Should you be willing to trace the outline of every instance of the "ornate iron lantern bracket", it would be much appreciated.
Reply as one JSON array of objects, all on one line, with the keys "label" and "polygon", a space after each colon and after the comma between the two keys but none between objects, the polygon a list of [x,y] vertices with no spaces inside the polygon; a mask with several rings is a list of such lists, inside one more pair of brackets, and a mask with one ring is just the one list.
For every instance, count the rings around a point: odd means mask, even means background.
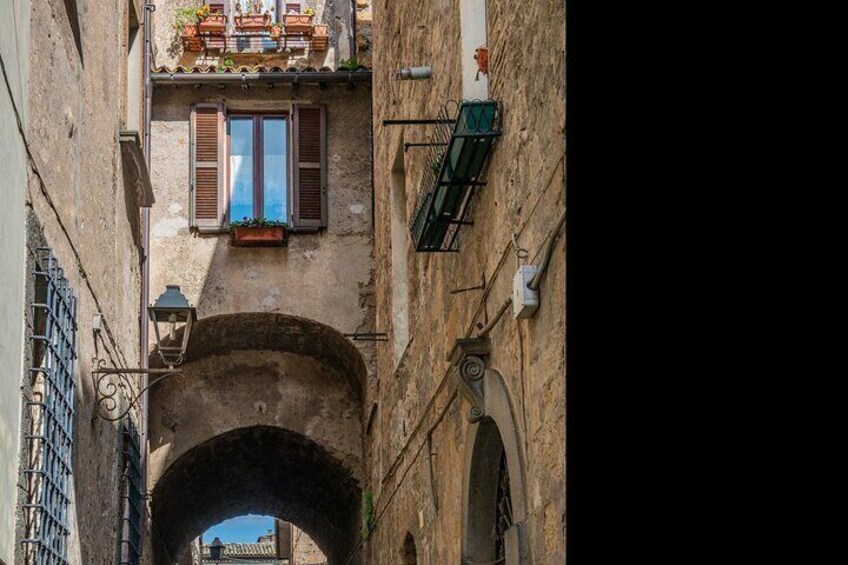
[{"label": "ornate iron lantern bracket", "polygon": [[[136,405],[146,391],[159,382],[175,374],[182,374],[184,370],[171,367],[164,369],[147,369],[113,368],[105,367],[106,359],[93,358],[92,362],[97,368],[92,371],[92,377],[94,381],[95,399],[93,420],[99,417],[108,421],[118,421],[128,414],[132,408]],[[140,375],[142,374],[155,375],[144,388],[140,389],[130,400],[126,408],[116,416],[107,415],[118,408],[118,393],[122,386],[126,386],[128,390],[132,390],[133,381],[130,375]],[[118,380],[114,381],[109,378],[114,375],[118,375]]]},{"label": "ornate iron lantern bracket", "polygon": [[454,366],[458,367],[457,376],[457,383],[464,397],[471,403],[472,407],[466,417],[469,422],[476,423],[486,416],[483,378],[486,368],[485,358],[489,356],[490,346],[488,338],[460,338],[456,340],[455,344],[448,357],[448,361]]},{"label": "ornate iron lantern bracket", "polygon": [[[181,374],[183,370],[173,368],[184,361],[193,324],[197,318],[196,310],[182,293],[178,285],[166,285],[166,290],[148,309],[149,318],[154,326],[158,355],[168,369],[130,368],[107,368],[105,359],[94,358],[92,375],[95,392],[95,406],[92,421],[98,416],[105,420],[116,421],[126,416],[149,388],[174,374]],[[133,380],[129,375],[156,375],[149,383],[132,396],[127,407],[115,417],[104,415],[103,409],[110,413],[118,408],[118,391],[123,387],[133,391]],[[182,336],[178,339],[177,324],[181,325]],[[114,375],[118,376],[117,382],[109,378]]]}]

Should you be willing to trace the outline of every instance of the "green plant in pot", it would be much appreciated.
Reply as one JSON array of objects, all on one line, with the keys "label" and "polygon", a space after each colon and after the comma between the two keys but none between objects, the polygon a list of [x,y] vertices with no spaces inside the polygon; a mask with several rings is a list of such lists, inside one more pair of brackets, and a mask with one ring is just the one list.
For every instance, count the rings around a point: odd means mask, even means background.
[{"label": "green plant in pot", "polygon": [[268,219],[263,217],[251,218],[246,218],[230,222],[231,243],[235,246],[251,247],[269,247],[286,245],[286,233],[287,223],[282,221]]}]

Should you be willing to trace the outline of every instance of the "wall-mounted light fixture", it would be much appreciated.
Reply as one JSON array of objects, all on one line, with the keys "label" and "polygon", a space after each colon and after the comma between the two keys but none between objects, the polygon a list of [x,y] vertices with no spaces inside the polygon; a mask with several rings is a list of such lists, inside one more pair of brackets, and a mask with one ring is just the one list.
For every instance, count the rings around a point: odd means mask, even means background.
[{"label": "wall-mounted light fixture", "polygon": [[[154,326],[157,350],[162,363],[169,367],[165,369],[131,368],[106,368],[106,360],[94,358],[93,362],[96,368],[92,372],[95,383],[95,415],[92,419],[98,416],[106,420],[113,421],[119,420],[125,416],[148,389],[173,374],[181,374],[183,370],[173,368],[183,362],[193,325],[197,318],[196,310],[182,293],[178,285],[167,285],[165,291],[148,310],[149,317]],[[105,415],[100,411],[104,407],[109,414],[118,407],[117,395],[121,386],[108,378],[116,374],[128,389],[132,391],[130,375],[158,375],[132,398],[125,410],[116,416]],[[178,338],[178,330],[182,330],[182,336]]]}]

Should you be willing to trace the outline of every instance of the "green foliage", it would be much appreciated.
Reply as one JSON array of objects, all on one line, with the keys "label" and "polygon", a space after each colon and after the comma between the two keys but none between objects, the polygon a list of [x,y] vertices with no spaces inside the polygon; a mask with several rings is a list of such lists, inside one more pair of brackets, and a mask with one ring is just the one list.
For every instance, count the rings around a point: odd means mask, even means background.
[{"label": "green foliage", "polygon": [[339,63],[339,68],[346,68],[350,70],[353,70],[360,66],[360,64],[355,56],[353,56],[349,59],[341,59]]},{"label": "green foliage", "polygon": [[181,32],[186,25],[191,25],[197,23],[197,12],[200,7],[201,6],[197,5],[196,6],[186,7],[179,7],[174,10],[174,19],[172,26],[175,31]]},{"label": "green foliage", "polygon": [[224,64],[219,64],[217,67],[217,72],[223,72],[227,69],[231,69],[234,67],[234,63],[232,59],[227,59],[222,63]]},{"label": "green foliage", "polygon": [[311,7],[307,7],[303,12],[304,15],[310,15],[314,16],[315,14],[315,10]]},{"label": "green foliage", "polygon": [[363,523],[363,530],[362,532],[363,538],[367,538],[370,533],[373,529],[375,525],[375,521],[373,497],[373,493],[369,491],[365,491],[363,494],[362,517]]},{"label": "green foliage", "polygon": [[263,217],[252,218],[244,217],[243,220],[231,221],[229,224],[231,228],[240,227],[275,227],[280,226],[287,227],[287,223],[282,221],[270,220]]}]

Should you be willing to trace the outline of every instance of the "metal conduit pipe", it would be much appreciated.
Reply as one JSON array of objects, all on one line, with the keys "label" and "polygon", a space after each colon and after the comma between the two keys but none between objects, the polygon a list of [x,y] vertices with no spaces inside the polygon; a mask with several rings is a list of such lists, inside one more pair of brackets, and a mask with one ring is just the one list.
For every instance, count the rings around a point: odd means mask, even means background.
[{"label": "metal conduit pipe", "polygon": [[395,71],[395,76],[396,80],[417,80],[430,79],[432,70],[430,66],[420,66],[416,67],[412,67],[402,68]]},{"label": "metal conduit pipe", "polygon": [[326,72],[311,71],[299,72],[263,72],[241,73],[175,73],[163,72],[151,73],[152,84],[187,83],[220,83],[225,82],[244,83],[251,82],[264,83],[271,82],[294,83],[338,83],[371,82],[372,72],[365,70],[358,71]]},{"label": "metal conduit pipe", "polygon": [[535,275],[528,285],[529,288],[535,290],[539,287],[551,260],[553,248],[566,218],[566,211],[564,208],[554,227],[544,251],[543,256],[538,267]]}]

